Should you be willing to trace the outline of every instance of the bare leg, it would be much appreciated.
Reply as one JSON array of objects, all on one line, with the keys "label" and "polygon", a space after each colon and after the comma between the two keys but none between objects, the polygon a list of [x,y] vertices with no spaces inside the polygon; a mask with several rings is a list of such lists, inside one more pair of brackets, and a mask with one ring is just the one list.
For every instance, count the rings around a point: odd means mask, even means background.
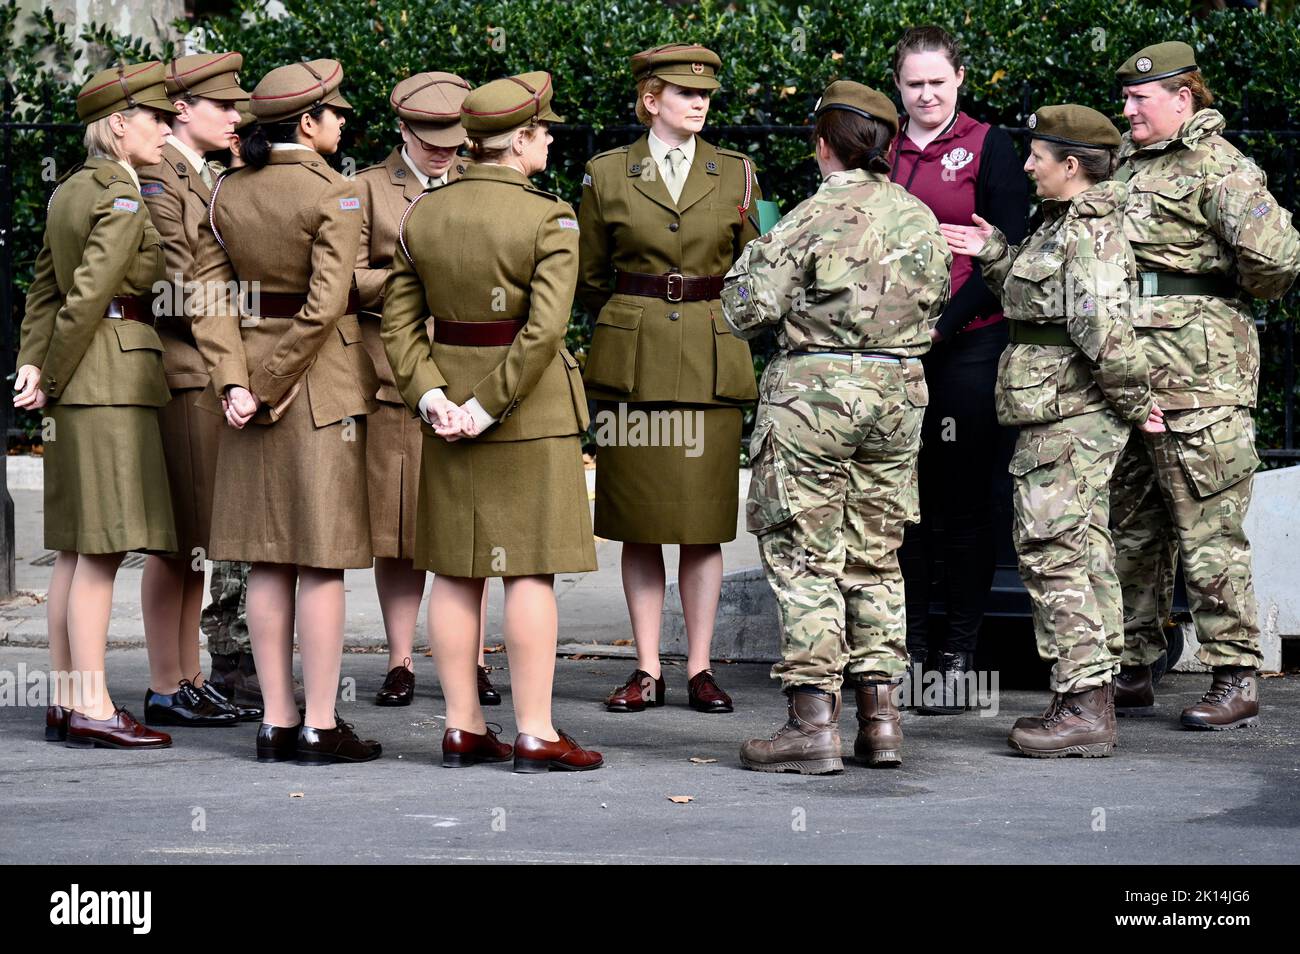
[{"label": "bare leg", "polygon": [[291,565],[262,563],[254,563],[249,571],[246,604],[247,618],[254,659],[264,701],[264,722],[273,726],[288,727],[297,726],[301,722],[293,693],[293,637],[295,618],[295,588],[297,580],[297,568]]},{"label": "bare leg", "polygon": [[183,582],[185,570],[185,560],[151,555],[146,558],[141,585],[141,606],[150,674],[149,686],[154,692],[166,695],[177,691],[180,680],[186,676],[182,671],[178,637],[183,609]]},{"label": "bare leg", "polygon": [[485,656],[485,645],[486,623],[488,608],[488,587],[484,580],[483,592],[480,609],[478,666],[486,667]]},{"label": "bare leg", "polygon": [[298,627],[307,704],[306,725],[320,729],[334,730],[344,636],[345,609],[344,572],[340,569],[299,567]]},{"label": "bare leg", "polygon": [[723,562],[721,547],[716,544],[684,545],[680,546],[679,589],[687,632],[688,648],[687,673],[688,678],[711,666],[710,653],[722,580]]},{"label": "bare leg", "polygon": [[510,666],[512,695],[518,732],[550,741],[559,740],[550,717],[557,637],[557,613],[552,574],[506,578],[505,619],[505,634]]},{"label": "bare leg", "polygon": [[413,656],[414,634],[426,580],[426,571],[414,567],[409,560],[390,558],[375,558],[374,577],[384,623],[389,652],[388,670],[405,665]]},{"label": "bare leg", "polygon": [[178,636],[178,648],[181,674],[198,686],[203,686],[204,680],[201,672],[200,651],[200,621],[205,595],[205,581],[202,564],[197,571],[188,562],[184,570],[182,588],[183,595]]},{"label": "bare leg", "polygon": [[428,616],[429,637],[447,709],[447,726],[480,735],[487,729],[478,699],[474,644],[479,625],[480,610],[485,579],[435,575],[430,597]]},{"label": "bare leg", "polygon": [[659,652],[661,621],[665,590],[665,572],[661,547],[657,544],[626,543],[622,545],[621,562],[622,578],[636,646],[639,668],[657,679],[661,674]]},{"label": "bare leg", "polygon": [[60,691],[67,674],[71,672],[71,659],[68,628],[68,608],[69,592],[79,555],[74,551],[58,551],[47,596],[47,625],[50,662],[50,704],[71,708],[71,700]]},{"label": "bare leg", "polygon": [[80,677],[82,691],[79,698],[73,700],[72,707],[92,719],[103,720],[111,717],[115,709],[108,692],[104,675],[107,632],[111,616],[114,579],[124,554],[77,555],[68,597],[67,622],[72,671]]}]

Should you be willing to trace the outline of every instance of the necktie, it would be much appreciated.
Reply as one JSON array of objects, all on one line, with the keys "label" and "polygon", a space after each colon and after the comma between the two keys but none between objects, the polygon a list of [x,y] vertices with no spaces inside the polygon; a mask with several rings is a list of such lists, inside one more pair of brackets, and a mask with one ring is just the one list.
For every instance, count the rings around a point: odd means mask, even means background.
[{"label": "necktie", "polygon": [[209,166],[206,162],[199,167],[199,173],[206,186],[210,189],[213,187],[214,179]]},{"label": "necktie", "polygon": [[678,201],[682,190],[684,179],[682,168],[685,160],[684,153],[678,146],[667,152],[666,161],[668,168],[665,178],[665,184],[674,202]]}]

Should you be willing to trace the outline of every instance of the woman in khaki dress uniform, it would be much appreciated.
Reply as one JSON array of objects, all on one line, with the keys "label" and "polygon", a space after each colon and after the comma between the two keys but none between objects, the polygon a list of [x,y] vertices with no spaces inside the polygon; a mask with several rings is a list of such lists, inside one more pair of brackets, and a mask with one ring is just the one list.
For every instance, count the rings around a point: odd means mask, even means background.
[{"label": "woman in khaki dress uniform", "polygon": [[249,99],[236,77],[244,62],[241,53],[201,53],[177,59],[166,66],[166,90],[177,110],[160,162],[140,170],[142,196],[163,242],[168,295],[156,326],[164,347],[163,360],[172,399],[159,413],[179,547],[174,557],[149,556],[141,581],[142,614],[150,667],[150,689],[146,695],[145,718],[151,724],[214,726],[261,719],[260,708],[237,707],[203,678],[200,668],[199,624],[204,595],[204,566],[207,556],[217,445],[222,425],[222,415],[198,407],[198,398],[209,385],[209,376],[189,326],[199,300],[191,283],[200,226],[206,219],[211,187],[220,171],[204,155],[227,148],[239,118],[237,106]]},{"label": "woman in khaki dress uniform", "polygon": [[[532,185],[527,177],[546,168],[550,123],[563,121],[551,109],[551,75],[539,71],[494,81],[468,94],[460,114],[475,161],[456,182],[421,196],[408,210],[399,233],[399,250],[386,289],[381,336],[402,398],[425,422],[415,564],[436,573],[428,611],[430,638],[448,710],[442,764],[454,766],[513,758],[515,771],[586,770],[603,765],[600,754],[585,749],[552,725],[550,707],[557,633],[554,573],[591,571],[596,565],[579,436],[587,425],[586,401],[576,362],[563,346],[577,278],[578,226],[571,206]],[[477,694],[475,660],[485,578],[505,579],[505,631],[518,733],[513,747],[500,742],[485,722]]]},{"label": "woman in khaki dress uniform", "polygon": [[86,125],[87,162],[60,184],[49,202],[44,240],[27,298],[17,365],[15,407],[45,411],[44,545],[58,553],[49,590],[48,617],[53,702],[46,712],[46,739],[76,746],[151,748],[170,746],[170,736],[147,728],[111,700],[105,684],[104,661],[115,577],[125,551],[175,552],[176,540],[157,412],[169,399],[159,337],[153,327],[152,286],[163,277],[163,253],[159,236],[142,201],[136,169],[159,161],[167,131],[164,116],[176,111],[165,95],[162,63],[123,65],[97,74],[80,90],[77,113]]},{"label": "woman in khaki dress uniform", "polygon": [[[414,694],[413,651],[415,628],[427,574],[413,564],[422,436],[418,418],[407,409],[397,389],[379,336],[385,284],[391,271],[399,224],[408,206],[427,189],[440,187],[461,176],[467,163],[456,155],[466,136],[459,120],[460,106],[471,87],[464,79],[451,73],[427,72],[408,77],[394,87],[389,102],[398,116],[402,145],[393,149],[385,161],[361,171],[355,178],[363,205],[363,226],[355,273],[360,302],[363,340],[379,377],[378,410],[368,418],[367,473],[375,581],[389,649],[388,675],[375,700],[381,706],[409,706]],[[500,704],[500,698],[488,681],[486,695],[481,685],[487,678],[480,645],[479,674],[481,703]]]},{"label": "woman in khaki dress uniform", "polygon": [[[721,543],[734,539],[737,525],[741,405],[757,396],[749,345],[729,333],[718,300],[724,276],[745,245],[758,235],[756,203],[761,196],[750,160],[741,153],[718,149],[700,137],[721,62],[716,53],[696,45],[674,44],[640,52],[631,58],[637,85],[637,116],[650,130],[632,145],[599,154],[587,163],[581,207],[581,261],[578,297],[596,320],[583,378],[589,393],[598,399],[595,533],[622,542],[622,575],[638,656],[638,669],[605,700],[611,711],[638,711],[665,703],[658,648],[665,583],[662,545],[680,545],[679,580],[688,637],[688,703],[701,712],[730,712],[731,700],[712,677],[710,650],[722,576]],[[669,422],[679,436],[651,444],[633,432],[633,415]]]},{"label": "woman in khaki dress uniform", "polygon": [[[259,760],[366,761],[380,755],[379,743],[361,740],[335,713],[344,630],[344,568],[370,567],[372,559],[365,481],[366,414],[373,410],[377,380],[361,341],[353,276],[361,227],[361,204],[354,185],[329,167],[323,157],[336,151],[348,104],[339,91],[343,70],[336,61],[321,59],[271,70],[253,91],[249,106],[258,120],[242,146],[246,166],[223,176],[214,189],[200,243],[198,279],[210,296],[193,329],[229,423],[220,440],[210,546],[212,559],[251,562],[247,601],[249,629],[266,712],[256,745]],[[300,725],[292,687],[292,651],[295,620],[302,651],[307,712]],[[218,294],[237,280],[249,293],[241,316],[231,296]]]}]

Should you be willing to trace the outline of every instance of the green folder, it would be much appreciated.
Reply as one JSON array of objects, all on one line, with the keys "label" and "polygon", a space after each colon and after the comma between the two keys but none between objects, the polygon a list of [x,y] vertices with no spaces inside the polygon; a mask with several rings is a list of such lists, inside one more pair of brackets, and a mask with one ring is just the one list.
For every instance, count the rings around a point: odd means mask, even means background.
[{"label": "green folder", "polygon": [[778,204],[774,201],[759,198],[756,203],[758,212],[759,230],[760,234],[766,234],[779,222],[781,215]]}]

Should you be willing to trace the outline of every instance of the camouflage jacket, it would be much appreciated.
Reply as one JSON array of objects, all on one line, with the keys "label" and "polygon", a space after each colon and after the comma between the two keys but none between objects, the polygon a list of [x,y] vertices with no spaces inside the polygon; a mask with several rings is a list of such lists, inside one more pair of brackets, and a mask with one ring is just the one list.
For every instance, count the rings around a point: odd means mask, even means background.
[{"label": "camouflage jacket", "polygon": [[1146,421],[1152,406],[1149,368],[1132,326],[1130,304],[1136,270],[1130,245],[1124,236],[1122,211],[1127,192],[1124,185],[1108,179],[1065,201],[1045,200],[1042,224],[1023,244],[1012,249],[998,229],[976,256],[991,289],[1001,298],[1005,314],[1011,322],[1053,326],[1068,335],[1068,343],[1011,343],[1001,356],[995,394],[999,421],[1007,426],[1051,422],[1110,406],[1127,421]]},{"label": "camouflage jacket", "polygon": [[750,339],[767,326],[776,326],[779,347],[788,351],[855,350],[917,357],[930,349],[930,332],[948,298],[951,255],[931,211],[883,174],[856,169],[828,174],[816,193],[796,207],[769,232],[749,243],[728,273],[721,297],[726,321],[735,335]]},{"label": "camouflage jacket", "polygon": [[[1170,140],[1138,147],[1124,135],[1116,178],[1129,184],[1124,226],[1140,271],[1228,276],[1245,293],[1260,298],[1277,298],[1286,292],[1300,270],[1300,240],[1289,214],[1267,190],[1265,173],[1221,135],[1225,122],[1218,111],[1202,108]],[[1259,371],[1259,346],[1251,308],[1242,299],[1201,295],[1155,295],[1134,321],[1151,366],[1152,382],[1160,407],[1173,410],[1231,405],[1255,406]]]}]

